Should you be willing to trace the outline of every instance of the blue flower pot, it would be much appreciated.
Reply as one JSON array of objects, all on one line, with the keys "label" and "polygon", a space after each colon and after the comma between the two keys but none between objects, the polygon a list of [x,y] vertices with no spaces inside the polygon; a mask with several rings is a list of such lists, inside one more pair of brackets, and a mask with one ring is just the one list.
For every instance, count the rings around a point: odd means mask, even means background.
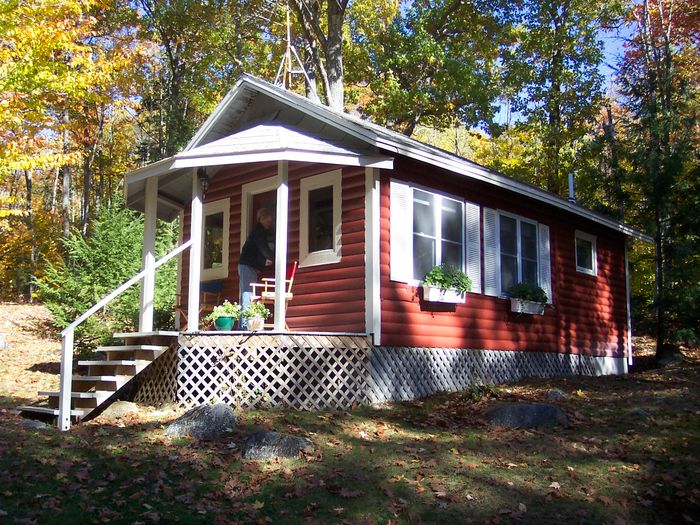
[{"label": "blue flower pot", "polygon": [[233,329],[234,321],[234,317],[219,317],[214,320],[214,324],[215,328],[219,331],[230,331]]}]

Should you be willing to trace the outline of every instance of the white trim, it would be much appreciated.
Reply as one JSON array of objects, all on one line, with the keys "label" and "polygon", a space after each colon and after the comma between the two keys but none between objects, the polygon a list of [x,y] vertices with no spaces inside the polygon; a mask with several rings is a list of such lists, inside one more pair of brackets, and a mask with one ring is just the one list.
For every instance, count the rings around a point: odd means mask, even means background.
[{"label": "white trim", "polygon": [[157,222],[157,209],[158,179],[153,177],[146,180],[146,185],[144,215],[144,233],[142,251],[142,267],[146,273],[141,285],[139,320],[139,332],[153,331],[155,285],[155,249]]},{"label": "white trim", "polygon": [[365,321],[366,331],[373,334],[373,344],[381,345],[381,292],[380,269],[380,177],[379,170],[375,168],[365,168],[365,294],[366,300],[365,311],[366,317]]},{"label": "white trim", "polygon": [[171,169],[176,169],[192,167],[229,165],[237,164],[276,161],[280,160],[363,167],[373,167],[393,169],[393,158],[379,155],[363,155],[315,152],[306,150],[283,149],[269,152],[253,152],[188,156],[179,157],[175,158]]},{"label": "white trim", "polygon": [[216,268],[204,268],[204,255],[202,252],[201,263],[201,281],[207,281],[227,278],[229,274],[229,239],[230,217],[230,198],[227,198],[219,200],[205,203],[203,207],[203,213],[201,230],[202,240],[202,250],[204,250],[204,243],[206,220],[206,216],[221,213],[223,214],[222,265]]},{"label": "white trim", "polygon": [[[576,271],[582,273],[592,276],[597,276],[597,237],[579,230],[575,230],[574,243],[574,254]],[[578,259],[577,240],[579,239],[590,242],[592,246],[592,252],[591,256],[592,264],[592,269],[580,266],[579,267]]]},{"label": "white trim", "polygon": [[[306,267],[340,262],[341,258],[342,208],[342,171],[339,169],[305,178],[300,181],[300,217],[299,250],[300,258],[299,267]],[[333,248],[309,253],[308,236],[309,219],[308,212],[308,199],[310,191],[332,185],[333,193],[333,219],[334,229]]]},{"label": "white trim", "polygon": [[286,277],[288,234],[288,202],[289,198],[288,175],[288,162],[281,159],[278,163],[276,204],[275,257],[275,280],[277,284],[275,290],[274,329],[281,332],[285,330],[286,308],[286,290],[284,285]]},{"label": "white trim", "polygon": [[203,212],[202,197],[200,184],[197,176],[196,169],[192,169],[192,194],[191,213],[190,236],[190,256],[189,275],[188,298],[188,332],[197,331],[199,327],[200,287],[201,269]]},{"label": "white trim", "polygon": [[252,209],[254,196],[263,193],[277,190],[277,177],[273,176],[267,178],[244,184],[241,191],[241,226],[240,247],[242,248],[254,224],[255,219],[250,217],[250,210]]},{"label": "white trim", "polygon": [[[182,280],[183,258],[182,252],[177,256],[176,283],[176,297],[182,297]],[[179,223],[178,242],[178,246],[182,245],[184,236],[184,210],[181,210],[178,217]],[[178,329],[181,325],[181,313],[179,308],[176,308],[175,315],[175,325]]]},{"label": "white trim", "polygon": [[627,328],[626,349],[627,359],[626,364],[630,366],[633,365],[632,329],[631,312],[631,286],[629,266],[628,245],[625,239],[625,268],[626,290],[626,303],[627,309],[626,313],[627,321]]}]

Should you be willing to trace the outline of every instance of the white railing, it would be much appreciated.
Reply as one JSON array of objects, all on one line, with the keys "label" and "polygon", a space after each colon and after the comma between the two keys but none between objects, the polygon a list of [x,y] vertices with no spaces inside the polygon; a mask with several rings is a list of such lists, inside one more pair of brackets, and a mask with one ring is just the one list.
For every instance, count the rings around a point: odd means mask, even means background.
[{"label": "white railing", "polygon": [[90,308],[61,332],[62,340],[62,346],[58,424],[59,430],[66,431],[70,428],[73,353],[74,339],[74,333],[76,328],[95,313],[103,308],[122,293],[145,277],[149,271],[154,271],[187,249],[191,246],[191,240],[188,240],[156,262],[153,269],[145,269],[124,283]]}]

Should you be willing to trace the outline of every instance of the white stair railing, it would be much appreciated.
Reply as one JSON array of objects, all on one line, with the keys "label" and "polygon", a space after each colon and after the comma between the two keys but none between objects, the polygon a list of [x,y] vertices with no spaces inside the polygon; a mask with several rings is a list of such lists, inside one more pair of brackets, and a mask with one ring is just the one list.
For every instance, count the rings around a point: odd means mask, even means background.
[{"label": "white stair railing", "polygon": [[[62,340],[62,348],[60,376],[60,388],[59,405],[58,426],[60,430],[65,431],[69,430],[70,424],[72,377],[74,334],[76,328],[95,313],[103,308],[129,288],[144,278],[150,269],[144,269],[138,274],[134,276],[94,305],[61,332]],[[188,240],[156,262],[154,266],[153,271],[180,254],[191,246],[191,240]]]}]

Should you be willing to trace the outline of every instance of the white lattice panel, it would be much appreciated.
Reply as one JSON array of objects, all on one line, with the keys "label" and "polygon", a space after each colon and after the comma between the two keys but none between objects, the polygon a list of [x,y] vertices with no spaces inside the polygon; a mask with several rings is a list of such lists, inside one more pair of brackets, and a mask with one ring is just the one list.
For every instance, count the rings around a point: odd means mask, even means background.
[{"label": "white lattice panel", "polygon": [[580,361],[577,355],[540,352],[523,352],[459,349],[414,348],[394,347],[378,347],[371,350],[368,399],[373,402],[416,399],[436,393],[464,390],[474,385],[503,383],[517,381],[527,377],[553,377],[580,374]]},{"label": "white lattice panel", "polygon": [[366,402],[367,382],[369,375],[368,343],[365,337],[352,336],[288,335],[249,335],[241,336],[204,335],[182,336],[178,353],[177,390],[179,404],[188,406],[217,401],[244,408],[256,406],[285,407],[308,410],[331,409],[345,409],[356,403]]},{"label": "white lattice panel", "polygon": [[178,357],[177,352],[177,348],[171,347],[147,367],[142,373],[137,376],[138,387],[133,401],[154,406],[159,406],[163,404],[175,402],[177,398],[177,392],[176,373]]}]

